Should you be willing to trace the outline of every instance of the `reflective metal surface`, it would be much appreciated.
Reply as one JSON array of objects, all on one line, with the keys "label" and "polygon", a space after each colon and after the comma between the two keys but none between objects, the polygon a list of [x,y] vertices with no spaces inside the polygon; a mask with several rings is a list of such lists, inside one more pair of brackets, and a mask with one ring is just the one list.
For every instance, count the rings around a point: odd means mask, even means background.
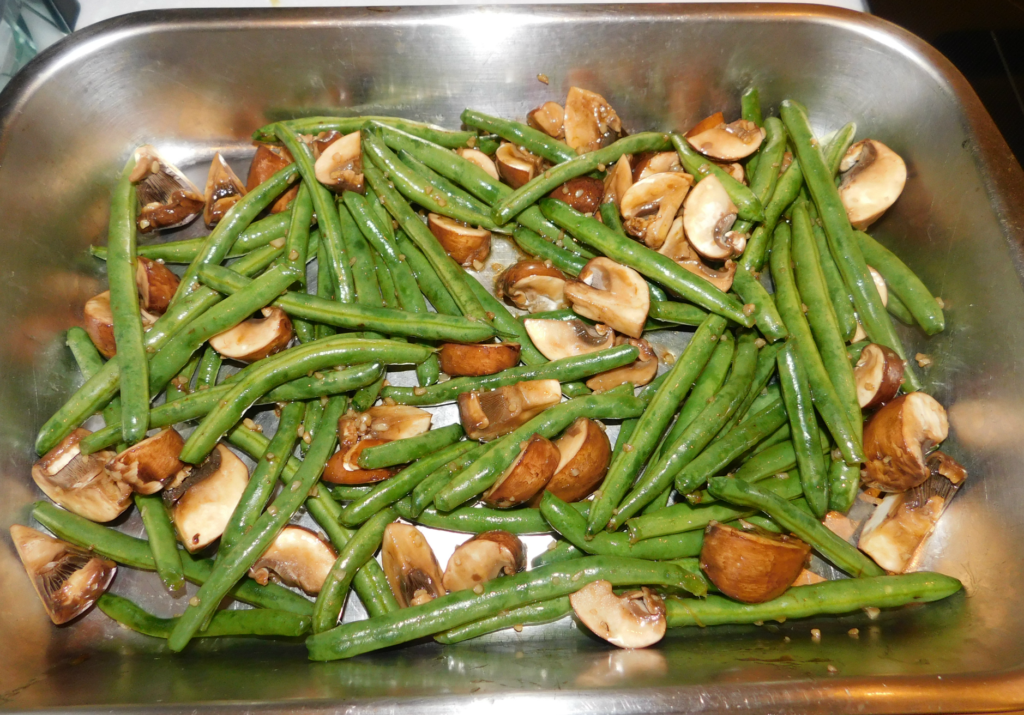
[{"label": "reflective metal surface", "polygon": [[[75,35],[41,56],[0,95],[0,594],[0,708],[156,711],[320,710],[381,713],[526,712],[915,712],[1009,710],[1024,703],[1024,614],[1017,588],[1024,580],[1024,439],[1022,240],[1024,236],[1024,176],[968,85],[949,63],[914,38],[872,17],[808,6],[632,6],[151,12],[112,21]],[[271,119],[321,111],[393,113],[455,127],[466,105],[516,118],[578,83],[604,93],[631,129],[683,127],[719,108],[736,114],[739,90],[755,82],[770,107],[786,96],[804,101],[822,135],[854,118],[861,136],[879,137],[907,159],[910,177],[904,195],[873,232],[906,260],[947,303],[948,332],[930,340],[908,331],[912,351],[934,357],[925,381],[951,412],[951,450],[973,474],[943,519],[923,565],[963,579],[967,595],[870,620],[865,616],[672,633],[659,647],[638,653],[615,651],[568,626],[496,636],[490,642],[443,648],[430,643],[329,664],[308,664],[303,646],[250,641],[196,644],[185,656],[170,656],[154,641],[120,629],[95,612],[66,628],[52,628],[23,575],[6,532],[11,523],[24,523],[37,492],[29,477],[34,431],[74,387],[77,373],[59,338],[104,279],[85,248],[105,238],[109,191],[130,149],[151,141],[197,171],[219,147],[242,159],[251,130]],[[160,592],[154,577],[122,570],[115,584],[167,614],[182,606]],[[821,643],[811,642],[810,628],[821,628]]]}]

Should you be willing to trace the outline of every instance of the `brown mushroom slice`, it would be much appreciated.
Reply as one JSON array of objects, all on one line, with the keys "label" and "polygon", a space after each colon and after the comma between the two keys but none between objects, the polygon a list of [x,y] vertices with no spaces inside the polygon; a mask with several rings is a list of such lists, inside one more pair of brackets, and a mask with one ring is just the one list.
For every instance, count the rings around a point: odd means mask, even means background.
[{"label": "brown mushroom slice", "polygon": [[380,405],[371,408],[357,417],[364,419],[368,418],[366,434],[370,437],[387,441],[392,441],[417,436],[426,432],[430,429],[432,414],[425,410],[416,407],[404,405]]},{"label": "brown mushroom slice", "polygon": [[863,437],[864,451],[867,459],[863,480],[866,486],[889,492],[902,492],[922,484],[931,474],[924,454],[947,438],[948,422],[945,409],[932,397],[922,392],[914,392],[899,397],[882,407],[865,425]]},{"label": "brown mushroom slice", "polygon": [[218,151],[213,158],[208,174],[205,191],[204,221],[208,227],[214,227],[246,192],[245,186]]},{"label": "brown mushroom slice", "polygon": [[608,349],[614,346],[614,331],[606,325],[591,326],[578,319],[565,320],[545,319],[531,319],[524,320],[524,325],[531,340],[537,349],[550,360],[554,360]]},{"label": "brown mushroom slice", "polygon": [[137,258],[136,275],[136,282],[142,310],[157,315],[162,315],[167,309],[179,285],[179,278],[162,263],[142,256]]},{"label": "brown mushroom slice", "polygon": [[333,139],[323,148],[314,165],[314,173],[319,182],[335,193],[341,193],[345,191],[364,192],[364,177],[362,171],[361,132],[358,131]]},{"label": "brown mushroom slice", "polygon": [[564,135],[564,124],[565,112],[561,105],[549,101],[528,113],[527,118],[528,125],[543,132],[556,139],[562,139]]},{"label": "brown mushroom slice", "polygon": [[531,312],[541,312],[568,308],[564,293],[566,278],[561,271],[545,262],[535,260],[519,261],[507,269],[495,280],[495,287],[498,297],[521,309]]},{"label": "brown mushroom slice", "polygon": [[673,151],[646,153],[638,158],[632,171],[632,181],[637,182],[653,174],[676,171],[682,171],[682,166],[678,153]]},{"label": "brown mushroom slice", "polygon": [[877,270],[870,266],[868,266],[868,270],[877,289],[883,306],[887,306],[888,300],[888,290],[887,285],[883,277]]},{"label": "brown mushroom slice", "polygon": [[629,155],[623,155],[615,164],[613,169],[608,172],[603,184],[604,192],[602,198],[602,203],[614,203],[619,208],[622,197],[633,184],[632,172]]},{"label": "brown mushroom slice", "polygon": [[656,250],[661,248],[667,237],[672,224],[692,185],[692,176],[679,172],[656,173],[632,185],[621,198],[620,209],[625,230],[631,235],[641,240],[648,246]]},{"label": "brown mushroom slice", "polygon": [[34,482],[53,502],[78,515],[98,523],[109,522],[125,511],[131,503],[132,490],[129,485],[113,477],[104,465],[116,455],[110,451],[102,451],[89,455],[81,455],[79,441],[91,433],[86,429],[77,428],[33,465],[31,472]]},{"label": "brown mushroom slice", "polygon": [[599,209],[604,193],[604,182],[596,178],[583,176],[571,179],[550,192],[549,197],[564,202],[579,213],[591,214]]},{"label": "brown mushroom slice", "polygon": [[457,152],[462,158],[482,169],[489,175],[496,180],[501,180],[496,166],[494,162],[488,155],[477,149],[465,148],[457,149]]},{"label": "brown mushroom slice", "polygon": [[580,501],[594,491],[604,478],[608,470],[611,454],[611,445],[606,433],[597,422],[588,418],[578,418],[555,442],[560,458],[554,475],[544,489],[566,502]]},{"label": "brown mushroom slice", "polygon": [[442,345],[438,355],[441,371],[452,377],[463,376],[481,376],[494,374],[518,365],[520,357],[520,344],[508,342],[502,343],[471,345],[455,343],[446,343]]},{"label": "brown mushroom slice", "polygon": [[381,553],[383,570],[396,600],[402,608],[421,605],[444,595],[443,578],[437,559],[424,536],[415,526],[396,522],[388,525],[384,531]]},{"label": "brown mushroom slice", "polygon": [[198,189],[182,172],[162,158],[151,145],[145,145],[135,150],[135,165],[129,180],[136,185],[136,193],[140,207],[137,217],[138,229],[144,233],[157,229],[167,229],[181,226],[191,221],[204,210],[205,201]]},{"label": "brown mushroom slice", "polygon": [[374,484],[389,478],[398,471],[394,468],[385,468],[363,469],[358,464],[358,457],[364,449],[383,445],[391,441],[367,437],[359,439],[355,442],[342,441],[340,448],[326,463],[322,476],[323,481],[334,484],[351,485],[359,485]]},{"label": "brown mushroom slice", "polygon": [[460,394],[457,399],[460,421],[469,439],[481,441],[489,441],[513,431],[547,408],[559,403],[561,399],[561,385],[557,379],[526,381],[487,391],[471,391]]},{"label": "brown mushroom slice", "polygon": [[[250,165],[246,183],[246,190],[251,191],[271,177],[274,173],[294,162],[286,148],[265,144],[259,144]],[[271,207],[270,213],[278,213],[285,210],[297,194],[299,186],[295,185],[289,189],[277,199]]]},{"label": "brown mushroom slice", "polygon": [[698,183],[685,199],[683,210],[683,225],[686,238],[697,252],[706,258],[713,260],[724,260],[742,253],[746,245],[747,235],[730,230],[736,221],[738,209],[732,201],[719,179],[713,175],[707,177]]},{"label": "brown mushroom slice", "polygon": [[810,555],[811,548],[808,544],[792,536],[777,534],[752,526],[748,529],[741,529],[712,521],[706,529],[700,556],[701,569],[722,593],[729,597],[745,603],[760,603],[778,597],[791,585],[805,567]]},{"label": "brown mushroom slice", "polygon": [[564,114],[564,131],[566,143],[580,154],[598,149],[615,141],[622,132],[622,124],[617,114],[604,97],[594,92],[577,87],[571,87],[568,93]]},{"label": "brown mushroom slice", "polygon": [[286,348],[294,335],[293,324],[285,312],[276,306],[267,306],[261,310],[262,318],[251,318],[209,339],[209,344],[216,352],[225,357],[251,363],[277,353]]},{"label": "brown mushroom slice", "polygon": [[172,517],[180,540],[189,552],[199,551],[221,536],[241,498],[249,479],[248,470],[243,462],[231,451],[219,443],[209,457],[194,468],[186,479],[186,488],[173,506]]},{"label": "brown mushroom slice", "polygon": [[642,648],[655,644],[664,637],[667,627],[665,605],[661,598],[646,587],[619,596],[614,593],[610,581],[600,580],[592,582],[570,596],[570,602],[577,617],[589,630],[602,639],[621,648]]},{"label": "brown mushroom slice", "polygon": [[[110,292],[106,291],[88,300],[83,309],[83,326],[92,341],[101,354],[108,359],[117,354],[113,325],[113,317],[110,302]],[[148,329],[156,321],[156,317],[144,310],[140,310],[141,317],[144,328]]]},{"label": "brown mushroom slice", "polygon": [[633,269],[604,257],[596,257],[587,262],[575,281],[567,282],[564,292],[566,298],[575,313],[600,322],[616,330],[637,339],[643,332],[650,306],[649,288],[643,277]]},{"label": "brown mushroom slice", "polygon": [[502,143],[495,153],[495,162],[497,170],[502,179],[511,186],[516,189],[524,185],[534,178],[541,169],[543,164],[541,158],[510,143]]},{"label": "brown mushroom slice", "polygon": [[840,197],[852,225],[859,230],[865,230],[885,212],[899,197],[905,185],[907,176],[906,166],[901,157],[879,141],[871,139],[865,139],[854,144],[849,148],[840,163],[841,178],[839,186]]},{"label": "brown mushroom slice", "polygon": [[443,587],[450,592],[475,589],[503,575],[513,575],[525,568],[525,548],[519,538],[506,531],[496,530],[480,533],[457,547],[448,562],[443,575]]},{"label": "brown mushroom slice", "polygon": [[116,564],[66,542],[25,526],[11,525],[10,530],[11,537],[23,565],[47,613],[54,624],[59,625],[67,622],[88,610],[108,588],[116,573]]},{"label": "brown mushroom slice", "polygon": [[333,564],[337,558],[337,554],[333,547],[317,534],[301,526],[289,525],[284,527],[271,544],[249,570],[249,576],[262,585],[266,585],[273,576],[287,585],[300,588],[309,595],[315,595],[319,593]]},{"label": "brown mushroom slice", "polygon": [[870,409],[881,406],[894,398],[903,382],[904,362],[895,352],[888,347],[876,344],[869,344],[862,352],[854,368],[854,372],[858,401],[861,408]]},{"label": "brown mushroom slice", "polygon": [[658,357],[649,342],[641,338],[626,338],[622,336],[616,336],[615,345],[629,344],[639,349],[639,357],[630,364],[601,373],[588,379],[585,384],[594,392],[604,392],[628,382],[638,387],[648,384],[654,379],[658,370]]},{"label": "brown mushroom slice", "polygon": [[736,162],[753,154],[760,146],[766,134],[765,130],[752,122],[742,119],[726,124],[722,118],[721,112],[698,124],[686,134],[686,139],[693,148],[704,155],[721,162]]},{"label": "brown mushroom slice", "polygon": [[731,260],[726,261],[721,269],[714,269],[705,264],[699,255],[685,238],[682,218],[677,218],[673,223],[667,238],[659,253],[668,257],[685,269],[703,278],[724,292],[728,292],[731,288],[736,270],[736,264]]},{"label": "brown mushroom slice", "polygon": [[464,223],[438,214],[430,213],[428,217],[428,227],[444,249],[455,261],[464,266],[469,266],[475,263],[482,263],[489,256],[491,239],[491,232],[482,228],[474,228]]},{"label": "brown mushroom slice", "polygon": [[535,433],[521,449],[520,453],[513,462],[498,478],[491,488],[483,495],[482,500],[486,505],[497,508],[510,508],[527,502],[542,491],[555,473],[560,460],[559,450],[551,441]]},{"label": "brown mushroom slice", "polygon": [[178,432],[172,428],[165,428],[156,434],[141,441],[118,454],[107,465],[107,469],[118,479],[127,483],[138,493],[146,495],[158,492],[171,482],[184,466],[178,457],[185,442]]}]

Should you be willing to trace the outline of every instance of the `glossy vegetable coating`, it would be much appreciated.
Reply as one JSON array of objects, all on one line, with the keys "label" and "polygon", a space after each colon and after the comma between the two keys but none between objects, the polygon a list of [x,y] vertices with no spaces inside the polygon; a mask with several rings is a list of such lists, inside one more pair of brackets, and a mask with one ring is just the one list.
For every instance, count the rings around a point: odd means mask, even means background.
[{"label": "glossy vegetable coating", "polygon": [[461,642],[500,630],[511,628],[521,631],[523,626],[542,624],[557,621],[573,611],[568,596],[556,598],[526,605],[443,632],[434,636],[438,643],[449,645]]},{"label": "glossy vegetable coating", "polygon": [[826,467],[821,455],[817,422],[809,384],[794,345],[788,344],[778,354],[779,378],[786,411],[788,416],[792,443],[794,447],[804,495],[816,516],[823,518],[828,509],[829,494]]}]

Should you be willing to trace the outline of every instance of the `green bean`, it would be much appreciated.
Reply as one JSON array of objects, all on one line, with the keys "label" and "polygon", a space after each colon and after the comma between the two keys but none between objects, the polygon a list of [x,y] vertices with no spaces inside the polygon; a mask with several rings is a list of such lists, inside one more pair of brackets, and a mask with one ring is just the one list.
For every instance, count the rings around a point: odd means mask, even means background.
[{"label": "green bean", "polygon": [[847,356],[850,362],[855,365],[859,360],[861,354],[866,347],[872,343],[868,340],[863,340],[849,345],[846,349]]},{"label": "green bean", "polygon": [[717,498],[737,505],[750,507],[764,512],[786,530],[790,531],[809,544],[820,554],[838,567],[855,577],[884,575],[884,570],[856,548],[837,535],[813,517],[795,508],[784,499],[748,483],[727,478],[717,477],[709,480],[709,491]]},{"label": "green bean", "polygon": [[397,232],[395,241],[400,252],[400,257],[407,263],[414,274],[418,285],[421,291],[427,298],[438,313],[453,316],[462,316],[461,310],[438,277],[430,263],[423,254],[408,238],[404,232]]},{"label": "green bean", "polygon": [[[775,432],[770,435],[751,450],[745,457],[747,459],[753,457],[770,448],[789,440],[791,436],[789,424],[787,422]],[[751,412],[756,412],[752,408]]]},{"label": "green bean", "polygon": [[511,338],[520,345],[520,359],[526,366],[541,365],[550,361],[535,347],[523,323],[514,318],[503,303],[496,298],[477,280],[469,278],[469,284],[471,291],[488,315],[494,328]]},{"label": "green bean", "polygon": [[462,124],[495,134],[512,143],[555,164],[564,162],[577,158],[577,152],[565,143],[551,137],[543,132],[523,124],[490,116],[467,108],[461,115]]},{"label": "green bean", "polygon": [[511,627],[520,632],[523,626],[550,623],[561,619],[573,611],[568,595],[500,612],[496,615],[445,631],[433,637],[440,644],[451,645]]},{"label": "green bean", "polygon": [[181,557],[178,549],[175,531],[163,502],[159,495],[150,495],[134,494],[134,501],[144,524],[157,573],[169,591],[175,592],[183,588],[185,581]]},{"label": "green bean", "polygon": [[890,302],[894,294],[902,302],[928,335],[934,335],[944,330],[945,324],[943,311],[936,299],[916,274],[893,253],[862,231],[855,231],[854,236],[863,254],[865,261],[879,272],[887,283],[890,293]]},{"label": "green bean", "polygon": [[[770,117],[762,123],[766,131],[766,136],[756,155],[749,160],[746,166],[751,192],[766,206],[772,197],[778,182],[779,172],[786,146],[787,135],[783,124],[778,118]],[[746,233],[749,227],[742,227]]]},{"label": "green bean", "polygon": [[738,207],[738,218],[747,221],[765,221],[765,211],[762,203],[752,190],[735,179],[726,171],[713,162],[696,151],[683,136],[673,133],[670,137],[672,145],[679,155],[682,164],[686,171],[692,175],[696,182],[713,175],[719,180],[732,201]]},{"label": "green bean", "polygon": [[890,292],[885,306],[888,313],[905,325],[913,326],[918,324],[912,313],[906,305],[894,292]]},{"label": "green bean", "polygon": [[525,507],[513,509],[495,509],[478,506],[461,507],[450,511],[440,511],[432,507],[426,508],[419,515],[413,516],[412,501],[405,497],[394,504],[402,518],[429,527],[461,533],[477,534],[494,530],[501,530],[520,535],[551,533],[551,528],[541,515],[539,509]]},{"label": "green bean", "polygon": [[776,369],[776,356],[781,346],[780,342],[773,345],[766,345],[759,350],[755,371],[750,390],[739,407],[715,437],[722,437],[746,417],[751,416],[760,411],[767,402],[767,400],[755,407],[755,403],[762,395],[770,379],[774,376]]},{"label": "green bean", "polygon": [[677,565],[610,556],[596,556],[568,561],[492,581],[484,585],[482,595],[471,589],[454,592],[421,605],[403,609],[383,617],[338,626],[330,631],[312,636],[306,641],[310,660],[330,660],[350,657],[452,629],[524,605],[568,595],[596,580],[607,580],[614,586],[641,585],[680,588],[703,595],[707,587],[703,581]]},{"label": "green bean", "polygon": [[571,542],[561,539],[557,539],[550,542],[546,551],[534,558],[531,562],[532,568],[537,568],[559,562],[583,557],[585,554],[574,546]]},{"label": "green bean", "polygon": [[374,487],[370,485],[361,486],[355,485],[325,484],[333,499],[340,501],[353,501],[366,495],[373,491]]},{"label": "green bean", "polygon": [[[374,266],[375,276],[380,290],[383,307],[393,309],[401,309],[401,305],[396,290],[394,277],[392,276],[387,264],[378,251],[371,249],[372,258]],[[415,287],[415,281],[413,277],[412,284],[417,292],[419,292],[418,287]]]},{"label": "green bean", "polygon": [[413,437],[393,441],[381,446],[367,448],[361,451],[358,460],[358,465],[364,469],[376,469],[409,463],[431,455],[459,441],[465,434],[461,424],[454,424],[431,430]]},{"label": "green bean", "polygon": [[594,393],[584,383],[578,382],[569,382],[561,385],[561,391],[563,395],[570,399],[587,395]]},{"label": "green bean", "polygon": [[312,629],[313,633],[321,633],[336,626],[340,618],[345,598],[357,570],[369,561],[380,546],[386,526],[395,521],[397,514],[394,509],[385,508],[372,516],[360,527],[342,550],[329,572],[316,601],[313,612]]},{"label": "green bean", "polygon": [[[827,287],[832,307],[840,333],[844,340],[851,340],[856,332],[857,322],[852,299],[835,262],[831,255],[824,231],[818,224],[812,223],[812,236],[816,246],[820,269]],[[809,210],[813,208],[813,204],[809,204]]]},{"label": "green bean", "polygon": [[513,231],[513,237],[516,243],[523,251],[539,259],[550,261],[552,265],[568,275],[575,277],[582,271],[587,262],[584,258],[564,249],[545,239],[535,232],[522,226],[518,226]]},{"label": "green bean", "polygon": [[789,344],[778,354],[779,377],[799,470],[802,481],[803,492],[815,515],[822,519],[828,510],[829,490],[825,465],[821,457],[819,433],[810,389],[805,372],[793,344]]},{"label": "green bean", "polygon": [[[68,329],[66,336],[66,344],[70,349],[86,382],[104,370],[105,361],[83,327],[74,326]],[[120,412],[120,397],[114,396],[103,410],[104,424],[109,425],[115,437],[111,444],[117,443],[121,437]],[[172,395],[168,391],[167,400],[173,401]]]},{"label": "green bean", "polygon": [[783,339],[788,336],[788,332],[773,299],[757,278],[745,269],[738,267],[734,275],[733,289],[745,302],[744,311],[752,309],[752,314],[759,329],[770,342]]},{"label": "green bean", "polygon": [[741,96],[741,114],[742,118],[753,123],[759,127],[764,125],[758,89],[754,86],[750,86],[744,90]]},{"label": "green bean", "polygon": [[652,298],[648,315],[649,319],[655,319],[671,323],[690,326],[698,326],[707,316],[707,312],[693,305],[672,301],[659,301]]},{"label": "green bean", "polygon": [[[167,385],[165,395],[166,395],[165,404],[169,404],[185,398],[192,394],[191,385],[193,376],[196,374],[200,361],[201,356],[197,354],[193,356],[185,366]],[[153,411],[151,408],[150,415],[150,428],[157,426],[152,423]],[[119,411],[111,414],[119,415]]]},{"label": "green bean", "polygon": [[[315,135],[324,132],[336,131],[342,134],[347,134],[364,129],[368,123],[382,123],[447,148],[460,148],[465,147],[476,148],[487,154],[493,154],[499,145],[495,137],[481,136],[471,131],[453,131],[440,128],[430,124],[396,117],[378,116],[340,117],[322,116],[314,116],[280,121],[299,133]],[[276,138],[274,126],[273,123],[253,132],[253,141],[272,142]]]},{"label": "green bean", "polygon": [[207,346],[203,352],[196,373],[196,391],[203,390],[207,390],[217,385],[217,379],[222,363],[222,359],[220,354],[210,346]]},{"label": "green bean", "polygon": [[765,208],[765,220],[752,234],[743,253],[738,262],[738,268],[753,272],[761,271],[768,254],[768,246],[772,239],[778,222],[787,208],[796,200],[803,184],[803,174],[798,161],[793,160],[787,169],[780,176],[771,200]]},{"label": "green bean", "polygon": [[304,281],[309,246],[310,228],[313,212],[313,205],[308,185],[303,182],[299,187],[297,194],[290,207],[292,215],[287,234],[283,254],[280,261],[300,272]]},{"label": "green bean", "polygon": [[[755,483],[783,473],[796,467],[796,457],[792,441],[787,439],[770,446],[755,455],[746,458],[731,476],[749,483]],[[717,499],[709,494],[707,490],[687,494],[687,502],[693,505],[713,503]],[[819,431],[821,437],[820,448],[821,454],[827,454],[830,449],[830,443],[827,437]]]},{"label": "green bean", "polygon": [[467,451],[437,468],[414,488],[408,502],[408,509],[404,512],[417,519],[433,502],[434,497],[446,486],[451,482],[455,475],[476,461],[487,450],[488,445],[478,444],[467,449]]},{"label": "green bean", "polygon": [[489,214],[490,206],[476,198],[440,174],[436,172],[407,151],[400,149],[397,153],[400,160],[420,176],[425,179],[437,190],[444,194],[445,198],[461,205],[467,209],[484,214]]}]

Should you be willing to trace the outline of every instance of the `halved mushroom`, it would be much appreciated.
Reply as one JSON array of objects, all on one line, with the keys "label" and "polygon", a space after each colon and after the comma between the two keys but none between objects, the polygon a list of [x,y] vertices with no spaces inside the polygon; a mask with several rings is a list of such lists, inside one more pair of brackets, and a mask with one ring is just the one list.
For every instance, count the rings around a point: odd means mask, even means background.
[{"label": "halved mushroom", "polygon": [[116,455],[107,465],[114,477],[129,484],[137,493],[149,495],[158,492],[171,482],[185,466],[178,458],[185,441],[174,428],[165,428],[156,434],[141,441]]},{"label": "halved mushroom", "polygon": [[883,306],[887,306],[888,300],[888,290],[887,285],[883,277],[877,270],[870,266],[868,266],[868,270],[877,289]]},{"label": "halved mushroom", "polygon": [[[294,162],[291,156],[286,148],[265,144],[259,144],[257,148],[248,172],[246,184],[246,190],[251,191],[264,182],[281,169]],[[270,213],[278,213],[285,210],[297,194],[299,186],[295,185],[289,189],[277,199],[271,207]]]},{"label": "halved mushroom", "polygon": [[381,553],[383,569],[393,594],[401,607],[405,607],[421,605],[444,595],[443,578],[438,562],[426,539],[416,527],[406,524],[396,522],[388,525],[384,531]]},{"label": "halved mushroom", "polygon": [[729,291],[732,285],[737,265],[731,260],[726,261],[721,269],[714,269],[705,264],[699,255],[685,238],[682,218],[677,218],[673,223],[665,242],[659,252],[668,257],[685,269],[705,279],[724,292]]},{"label": "halved mushroom", "polygon": [[204,220],[207,226],[211,227],[218,223],[246,192],[245,186],[218,151],[212,160],[205,189],[205,197]]},{"label": "halved mushroom", "polygon": [[364,193],[364,177],[362,171],[361,132],[357,131],[334,139],[322,149],[314,167],[315,176],[319,182],[335,193],[349,191]]},{"label": "halved mushroom", "polygon": [[298,587],[308,594],[315,595],[319,593],[328,574],[337,558],[337,554],[333,547],[317,534],[301,526],[289,525],[284,527],[271,544],[249,570],[249,576],[262,585],[266,585],[272,576],[289,586]]},{"label": "halved mushroom", "polygon": [[486,173],[496,180],[500,180],[500,176],[493,160],[486,154],[476,149],[466,148],[457,149],[457,153],[464,159],[484,170]]},{"label": "halved mushroom", "polygon": [[632,181],[637,182],[653,174],[676,171],[682,171],[681,161],[677,152],[668,151],[666,152],[648,152],[638,157],[632,171]]},{"label": "halved mushroom", "polygon": [[466,266],[485,261],[490,252],[491,232],[482,228],[474,228],[462,222],[433,213],[428,213],[428,227],[444,249],[457,263]]},{"label": "halved mushroom", "polygon": [[644,648],[660,641],[666,632],[667,624],[665,605],[662,599],[646,587],[619,596],[614,593],[610,581],[598,580],[587,585],[569,597],[575,614],[584,625],[596,635],[606,641],[621,648]]},{"label": "halved mushroom", "polygon": [[354,443],[345,440],[341,442],[340,448],[326,463],[322,476],[323,481],[334,484],[353,485],[373,484],[389,478],[398,471],[394,468],[383,468],[365,469],[359,466],[358,459],[362,451],[367,448],[387,444],[389,440],[384,440],[366,437],[358,440]]},{"label": "halved mushroom", "polygon": [[162,315],[166,310],[178,287],[180,281],[176,275],[162,263],[143,257],[138,257],[136,269],[136,284],[140,299],[141,310],[157,315]]},{"label": "halved mushroom", "polygon": [[11,525],[10,533],[18,554],[47,613],[54,624],[60,625],[87,611],[108,588],[116,573],[116,564],[66,542],[30,528],[19,525]]},{"label": "halved mushroom", "polygon": [[524,325],[531,340],[537,349],[550,360],[554,360],[608,349],[614,346],[614,331],[606,325],[591,326],[580,320],[526,319]]},{"label": "halved mushroom", "polygon": [[461,423],[469,439],[489,441],[513,431],[547,408],[561,401],[561,385],[557,379],[526,381],[487,391],[471,391],[460,394],[457,401]]},{"label": "halved mushroom", "polygon": [[726,124],[721,111],[695,125],[686,135],[686,139],[694,149],[715,160],[726,162],[736,162],[753,154],[760,146],[766,134],[765,130],[752,122],[742,119]]},{"label": "halved mushroom", "polygon": [[144,233],[157,229],[174,228],[188,223],[203,211],[206,202],[197,187],[176,167],[162,159],[152,145],[144,145],[135,150],[135,166],[129,178],[135,186],[140,207],[137,218],[138,229]]},{"label": "halved mushroom", "polygon": [[728,174],[739,183],[746,184],[746,176],[744,166],[737,162],[732,162],[730,163],[716,163],[716,165]]},{"label": "halved mushroom", "polygon": [[654,174],[632,185],[621,198],[620,209],[625,230],[631,235],[641,240],[648,246],[656,250],[661,248],[666,239],[672,224],[692,185],[692,177],[688,174],[676,172]]},{"label": "halved mushroom", "polygon": [[701,568],[716,587],[727,596],[746,603],[760,603],[778,597],[790,586],[804,568],[809,558],[811,549],[808,544],[792,536],[774,533],[754,526],[742,529],[712,521],[706,529],[700,556]]},{"label": "halved mushroom", "polygon": [[113,477],[104,465],[116,455],[110,451],[101,451],[87,456],[81,454],[79,442],[91,432],[78,427],[33,465],[31,472],[33,480],[42,491],[56,503],[72,512],[92,521],[100,523],[109,522],[124,512],[131,503],[131,486]]},{"label": "halved mushroom", "polygon": [[602,203],[615,203],[619,208],[623,196],[633,184],[632,173],[629,155],[623,155],[615,164],[613,169],[608,172],[604,182],[604,192],[602,198]]},{"label": "halved mushroom", "polygon": [[446,343],[442,345],[438,355],[441,371],[452,377],[463,376],[479,376],[495,374],[519,364],[521,344],[510,342],[482,344],[471,345],[455,343]]},{"label": "halved mushroom", "polygon": [[565,112],[561,105],[549,101],[528,113],[527,122],[530,126],[544,132],[553,138],[560,139],[564,137],[564,124]]},{"label": "halved mushroom", "polygon": [[639,357],[630,364],[601,373],[588,379],[585,384],[594,392],[604,392],[628,382],[637,387],[645,385],[652,381],[658,372],[658,358],[651,344],[642,338],[628,338],[621,336],[616,336],[614,345],[630,344],[639,350]]},{"label": "halved mushroom", "polygon": [[573,311],[580,315],[603,323],[615,330],[638,339],[643,332],[650,306],[649,288],[643,277],[633,269],[604,257],[590,259],[579,274],[577,280],[566,283],[564,294]]},{"label": "halved mushroom", "polygon": [[416,407],[404,405],[378,405],[362,413],[351,412],[339,418],[339,436],[342,441],[348,440],[353,441],[364,438],[371,438],[386,441],[392,441],[416,436],[429,430],[432,417],[431,413]]},{"label": "halved mushroom", "polygon": [[849,148],[840,163],[841,178],[838,192],[851,223],[857,230],[865,230],[885,212],[899,197],[905,185],[907,175],[906,166],[901,157],[879,141],[871,139],[865,139],[854,144]]},{"label": "halved mushroom", "polygon": [[254,362],[285,349],[294,335],[292,322],[284,311],[275,306],[267,306],[260,311],[264,318],[251,318],[209,339],[210,346],[222,356],[245,362]]},{"label": "halved mushroom", "polygon": [[[83,326],[94,344],[101,354],[108,359],[113,357],[117,352],[113,324],[113,317],[110,302],[110,291],[108,290],[87,300],[83,309]],[[156,317],[144,310],[140,310],[143,327],[148,328],[156,321]]]},{"label": "halved mushroom", "polygon": [[904,369],[904,362],[894,351],[887,347],[876,344],[868,344],[861,353],[854,369],[854,374],[859,405],[866,410],[881,406],[895,397],[903,381]]},{"label": "halved mushroom", "polygon": [[580,213],[591,214],[599,209],[604,192],[604,184],[602,180],[591,177],[582,176],[571,179],[550,192],[549,197],[564,202]]},{"label": "halved mushroom", "polygon": [[560,460],[559,450],[551,441],[538,434],[534,434],[521,448],[519,455],[499,477],[491,488],[482,497],[483,503],[496,508],[510,508],[525,503],[542,491],[554,475]]},{"label": "halved mushroom", "polygon": [[502,143],[495,154],[495,163],[499,174],[512,188],[518,188],[526,184],[542,170],[543,162],[541,158],[511,143]]},{"label": "halved mushroom", "polygon": [[695,250],[706,258],[714,260],[724,260],[742,253],[746,245],[747,235],[730,230],[736,221],[738,209],[732,201],[719,179],[712,175],[699,182],[686,198],[683,210],[683,225],[686,237]]},{"label": "halved mushroom", "polygon": [[525,568],[525,548],[519,538],[506,531],[497,530],[480,533],[457,547],[448,562],[443,575],[443,586],[450,592],[473,589],[497,578],[503,575],[513,575]]},{"label": "halved mushroom", "polygon": [[182,482],[163,494],[165,502],[176,501],[173,505],[172,516],[179,538],[189,552],[199,551],[221,536],[241,498],[249,479],[249,473],[245,465],[233,452],[219,443],[206,459],[192,469]]},{"label": "halved mushroom", "polygon": [[568,308],[563,291],[567,278],[561,271],[545,262],[536,260],[519,261],[504,271],[495,281],[495,287],[498,297],[521,309],[532,313]]},{"label": "halved mushroom", "polygon": [[924,454],[947,438],[948,422],[945,409],[932,397],[922,392],[913,392],[895,399],[880,409],[865,426],[863,437],[864,452],[867,458],[863,481],[866,486],[889,492],[902,492],[922,484],[931,474]]},{"label": "halved mushroom", "polygon": [[596,489],[607,473],[611,454],[611,445],[605,432],[598,423],[588,418],[578,418],[555,442],[560,458],[554,475],[544,489],[566,502],[575,502],[583,499]]},{"label": "halved mushroom", "polygon": [[580,154],[598,149],[611,143],[618,139],[622,132],[622,124],[617,114],[604,97],[594,92],[576,87],[571,87],[568,93],[564,115],[564,131],[566,143]]}]

